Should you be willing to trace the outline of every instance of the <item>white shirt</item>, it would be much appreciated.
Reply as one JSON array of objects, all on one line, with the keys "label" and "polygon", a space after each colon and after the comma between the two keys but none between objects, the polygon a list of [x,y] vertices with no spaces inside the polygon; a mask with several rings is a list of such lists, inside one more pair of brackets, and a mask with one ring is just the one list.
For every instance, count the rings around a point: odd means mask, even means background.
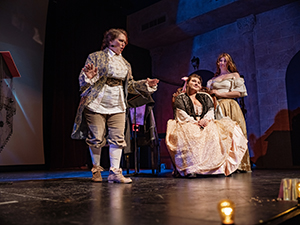
[{"label": "white shirt", "polygon": [[[116,86],[112,87],[106,84],[105,83],[97,98],[88,105],[87,108],[92,111],[97,113],[106,114],[112,114],[125,112],[126,108],[124,97],[123,86]],[[108,53],[109,57],[108,70],[108,77],[119,79],[125,81],[126,77],[128,73],[128,68],[125,63],[121,55],[122,54],[118,55],[109,49]],[[86,82],[92,84],[96,82],[100,78],[98,73],[94,78],[90,79],[84,74]]]}]

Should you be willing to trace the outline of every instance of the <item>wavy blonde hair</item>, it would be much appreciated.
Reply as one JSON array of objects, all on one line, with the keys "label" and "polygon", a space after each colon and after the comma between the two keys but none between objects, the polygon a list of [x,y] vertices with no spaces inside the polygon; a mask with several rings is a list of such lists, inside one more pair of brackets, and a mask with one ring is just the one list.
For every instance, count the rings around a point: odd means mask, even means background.
[{"label": "wavy blonde hair", "polygon": [[232,73],[237,72],[238,72],[238,71],[234,62],[231,56],[227,53],[221,53],[218,57],[217,61],[216,62],[217,70],[215,74],[214,75],[214,76],[218,76],[221,72],[219,66],[219,62],[222,57],[224,57],[226,60],[227,64],[226,64],[228,71]]}]

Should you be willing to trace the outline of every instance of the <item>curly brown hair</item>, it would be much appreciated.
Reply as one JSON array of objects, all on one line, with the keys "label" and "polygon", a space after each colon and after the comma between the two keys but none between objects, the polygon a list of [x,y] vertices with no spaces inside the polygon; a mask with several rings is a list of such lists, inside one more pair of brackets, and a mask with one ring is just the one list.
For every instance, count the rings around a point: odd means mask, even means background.
[{"label": "curly brown hair", "polygon": [[202,77],[200,75],[196,74],[192,74],[188,77],[187,82],[188,84],[190,80],[194,77],[199,79],[202,86]]},{"label": "curly brown hair", "polygon": [[123,29],[117,28],[113,28],[111,29],[110,29],[104,33],[104,36],[102,44],[101,49],[102,50],[106,48],[110,45],[110,41],[112,41],[116,39],[120,34],[124,34],[126,37],[126,46],[128,43],[128,36],[127,32]]},{"label": "curly brown hair", "polygon": [[186,82],[189,83],[190,80],[194,77],[199,79],[200,81],[200,83],[202,87],[201,87],[200,91],[205,92],[209,93],[207,92],[209,92],[208,88],[202,86],[202,84],[203,81],[201,76],[197,74],[191,74],[188,78]]},{"label": "curly brown hair", "polygon": [[214,75],[214,76],[218,76],[220,73],[221,72],[219,66],[219,62],[222,57],[224,57],[225,58],[227,63],[227,67],[228,71],[232,73],[237,72],[238,72],[238,71],[234,62],[231,56],[227,53],[221,53],[218,57],[217,61],[216,62],[217,70],[215,74]]}]

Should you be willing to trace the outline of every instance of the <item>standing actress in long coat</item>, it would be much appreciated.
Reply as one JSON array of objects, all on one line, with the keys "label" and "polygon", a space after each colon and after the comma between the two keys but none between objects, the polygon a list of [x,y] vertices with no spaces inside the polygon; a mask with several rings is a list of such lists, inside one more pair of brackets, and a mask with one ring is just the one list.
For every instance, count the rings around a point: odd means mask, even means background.
[{"label": "standing actress in long coat", "polygon": [[[129,183],[133,181],[129,178],[125,178],[120,167],[120,161],[123,148],[127,145],[124,139],[125,119],[125,113],[127,105],[127,97],[128,93],[137,94],[147,97],[156,90],[159,80],[146,78],[146,80],[134,81],[132,75],[131,67],[121,54],[128,42],[127,32],[122,29],[111,29],[105,32],[101,50],[90,54],[87,59],[84,67],[79,76],[79,81],[81,93],[81,100],[77,112],[71,137],[74,139],[85,139],[89,147],[93,164],[92,173],[93,175],[92,180],[96,182],[102,181],[101,172],[103,169],[100,165],[101,148],[108,142],[109,146],[110,168],[108,182]],[[106,132],[106,126],[108,131],[108,139],[105,138]]]}]

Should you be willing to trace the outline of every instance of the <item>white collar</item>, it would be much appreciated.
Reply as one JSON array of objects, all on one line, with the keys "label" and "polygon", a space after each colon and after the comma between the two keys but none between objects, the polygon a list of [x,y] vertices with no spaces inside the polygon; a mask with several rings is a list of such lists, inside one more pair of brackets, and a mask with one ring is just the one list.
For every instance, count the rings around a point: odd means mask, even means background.
[{"label": "white collar", "polygon": [[108,47],[108,53],[110,57],[112,57],[116,55],[117,56],[121,56],[121,54],[118,55],[110,49]]}]

